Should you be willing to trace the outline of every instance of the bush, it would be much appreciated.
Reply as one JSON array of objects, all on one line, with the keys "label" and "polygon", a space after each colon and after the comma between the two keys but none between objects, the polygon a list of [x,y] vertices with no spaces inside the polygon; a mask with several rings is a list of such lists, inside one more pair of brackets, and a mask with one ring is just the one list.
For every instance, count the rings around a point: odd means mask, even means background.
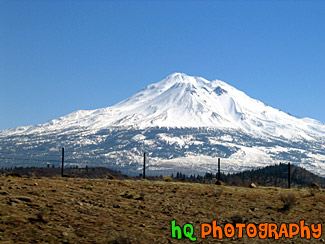
[{"label": "bush", "polygon": [[279,199],[283,202],[284,206],[283,206],[282,210],[288,210],[296,203],[297,199],[295,194],[291,192],[287,193],[285,193],[281,192],[279,195]]},{"label": "bush", "polygon": [[166,182],[172,182],[173,180],[174,179],[170,176],[167,176],[163,177],[163,180]]}]

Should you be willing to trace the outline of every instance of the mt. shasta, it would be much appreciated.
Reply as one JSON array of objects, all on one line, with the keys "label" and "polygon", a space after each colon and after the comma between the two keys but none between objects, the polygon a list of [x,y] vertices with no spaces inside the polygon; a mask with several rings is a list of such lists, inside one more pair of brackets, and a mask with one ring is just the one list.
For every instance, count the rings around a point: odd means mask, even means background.
[{"label": "mt. shasta", "polygon": [[[0,131],[0,148],[21,155],[27,150],[35,147],[50,151],[64,146],[69,153],[68,162],[72,165],[105,166],[117,169],[130,174],[138,174],[142,168],[141,157],[143,150],[149,153],[148,174],[167,174],[178,171],[192,173],[216,172],[216,157],[222,157],[222,168],[224,172],[233,172],[276,163],[289,161],[325,177],[325,124],[309,118],[297,118],[254,99],[224,82],[217,80],[211,82],[203,78],[190,76],[180,73],[174,73],[158,83],[151,84],[127,99],[111,107],[93,110],[81,110],[39,125],[21,127]],[[37,155],[38,163],[48,158],[46,151]],[[25,165],[34,163],[16,160],[13,165]],[[2,159],[2,165],[13,162],[8,159]]]}]

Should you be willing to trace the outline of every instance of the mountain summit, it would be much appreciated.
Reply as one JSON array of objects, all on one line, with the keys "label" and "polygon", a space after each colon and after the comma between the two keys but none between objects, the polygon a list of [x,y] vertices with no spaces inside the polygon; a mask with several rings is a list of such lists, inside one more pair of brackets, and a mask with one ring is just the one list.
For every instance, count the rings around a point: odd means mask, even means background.
[{"label": "mountain summit", "polygon": [[325,126],[319,122],[308,119],[299,119],[274,108],[270,107],[259,101],[251,98],[244,93],[238,90],[224,82],[217,80],[211,82],[199,77],[194,77],[179,73],[174,73],[158,83],[152,84],[148,86],[128,99],[114,106],[109,109],[112,113],[114,120],[110,125],[125,126],[123,125],[138,126],[141,128],[145,128],[149,126],[170,127],[207,127],[240,129],[258,136],[263,135],[268,135],[290,137],[301,137],[308,138],[320,136],[325,134]]},{"label": "mountain summit", "polygon": [[[38,125],[21,127],[0,131],[0,149],[5,150],[14,155],[26,156],[26,149],[41,148],[44,152],[32,152],[33,155],[38,155],[35,162],[47,162],[47,152],[64,146],[66,151],[71,153],[68,162],[72,165],[90,165],[105,166],[124,171],[128,174],[137,174],[142,169],[141,156],[144,150],[149,157],[148,168],[149,174],[165,174],[177,171],[191,173],[216,172],[216,157],[222,158],[224,172],[234,172],[277,163],[289,161],[320,175],[325,175],[325,124],[309,118],[298,118],[266,105],[220,80],[209,81],[203,78],[190,76],[180,73],[174,73],[159,82],[151,84],[127,99],[113,106],[94,110],[80,110],[59,118]],[[31,165],[32,160],[27,162],[23,160],[14,161],[15,165]],[[12,163],[9,157],[3,157],[2,165]]]},{"label": "mountain summit", "polygon": [[311,139],[325,136],[325,125],[315,120],[304,118],[300,119],[266,105],[258,100],[251,98],[242,92],[220,80],[209,81],[203,78],[190,76],[182,73],[174,73],[159,82],[149,85],[129,98],[111,107],[86,111],[80,110],[41,125],[22,127],[10,130],[2,131],[1,134],[32,133],[38,131],[48,131],[60,129],[66,129],[77,126],[90,128],[95,130],[113,127],[131,127],[143,129],[150,127],[156,127],[197,128],[202,127],[236,129],[257,136],[274,136],[290,138],[300,138]]}]

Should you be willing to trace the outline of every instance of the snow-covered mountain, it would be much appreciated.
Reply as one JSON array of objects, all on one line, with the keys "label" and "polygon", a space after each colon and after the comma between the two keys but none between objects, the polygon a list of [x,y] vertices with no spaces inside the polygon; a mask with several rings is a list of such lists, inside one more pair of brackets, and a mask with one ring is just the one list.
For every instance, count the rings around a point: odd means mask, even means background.
[{"label": "snow-covered mountain", "polygon": [[203,78],[190,76],[180,73],[174,73],[158,83],[151,84],[127,99],[111,107],[93,110],[80,110],[43,124],[21,127],[0,131],[0,149],[13,148],[13,152],[21,152],[26,149],[35,147],[50,148],[57,148],[61,145],[67,147],[74,153],[76,149],[88,151],[71,156],[71,163],[80,164],[89,161],[119,168],[131,170],[135,172],[140,168],[141,160],[140,155],[143,150],[151,152],[149,166],[153,172],[160,173],[176,170],[192,172],[215,171],[216,157],[223,157],[224,167],[228,172],[290,160],[320,175],[324,175],[325,163],[325,124],[309,118],[297,118],[265,104],[248,96],[242,92],[224,82],[217,80],[211,82]]}]

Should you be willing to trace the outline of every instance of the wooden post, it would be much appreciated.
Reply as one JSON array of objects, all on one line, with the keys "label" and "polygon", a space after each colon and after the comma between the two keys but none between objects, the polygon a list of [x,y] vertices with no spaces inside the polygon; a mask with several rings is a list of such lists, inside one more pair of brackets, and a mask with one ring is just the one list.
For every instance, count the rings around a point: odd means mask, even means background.
[{"label": "wooden post", "polygon": [[145,175],[146,161],[146,153],[144,152],[143,166],[143,179],[145,179]]},{"label": "wooden post", "polygon": [[64,175],[64,149],[62,146],[62,160],[61,173],[62,178]]},{"label": "wooden post", "polygon": [[290,177],[290,161],[288,164],[288,188],[290,188],[291,181],[290,183],[291,180]]},{"label": "wooden post", "polygon": [[220,181],[220,158],[218,158],[218,181]]}]

